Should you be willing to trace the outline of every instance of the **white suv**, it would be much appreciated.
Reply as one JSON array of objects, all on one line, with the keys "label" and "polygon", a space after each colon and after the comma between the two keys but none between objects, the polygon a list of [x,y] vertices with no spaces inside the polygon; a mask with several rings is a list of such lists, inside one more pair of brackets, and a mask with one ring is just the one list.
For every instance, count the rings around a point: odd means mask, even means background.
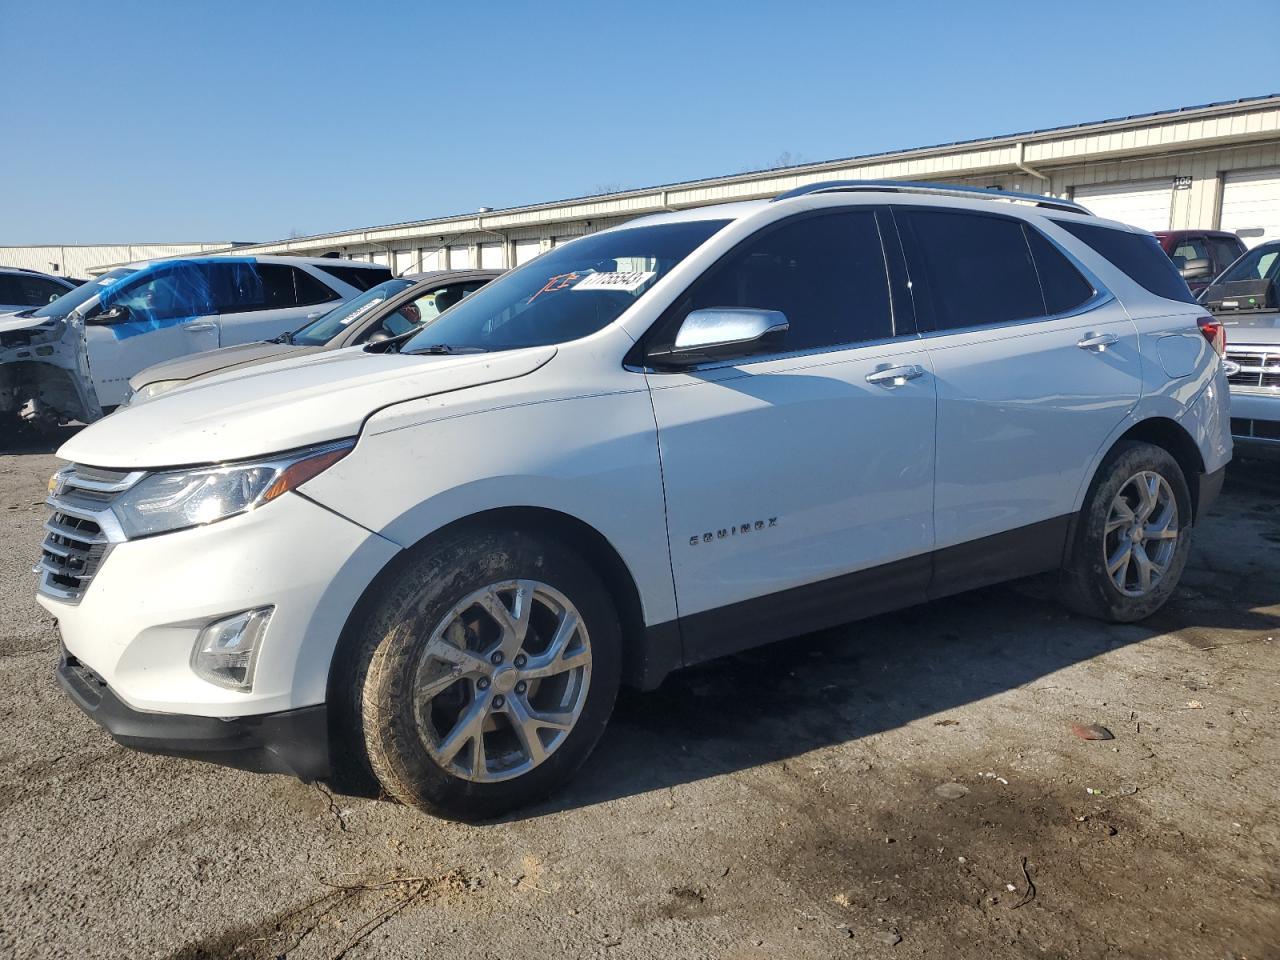
[{"label": "white suv", "polygon": [[59,621],[66,648],[59,673],[67,693],[126,745],[317,778],[358,757],[393,797],[448,817],[483,819],[547,794],[582,764],[605,728],[620,682],[650,689],[679,666],[967,589],[1045,571],[1060,571],[1062,595],[1074,610],[1115,621],[1144,618],[1166,602],[1187,560],[1193,526],[1219,488],[1231,452],[1221,334],[1149,234],[1097,219],[1065,200],[909,185],[836,182],[808,187],[775,199],[653,216],[558,247],[481,289],[408,340],[296,359],[206,378],[89,426],[59,451],[71,464],[53,477],[38,596]]}]

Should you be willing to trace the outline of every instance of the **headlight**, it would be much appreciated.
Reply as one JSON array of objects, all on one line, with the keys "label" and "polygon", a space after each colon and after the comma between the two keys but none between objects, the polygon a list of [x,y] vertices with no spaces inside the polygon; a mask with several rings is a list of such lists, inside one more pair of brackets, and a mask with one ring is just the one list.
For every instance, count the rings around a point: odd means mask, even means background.
[{"label": "headlight", "polygon": [[294,451],[258,461],[153,473],[143,479],[116,500],[112,509],[125,535],[130,539],[192,527],[227,518],[261,506],[311,479],[347,455],[356,443],[351,439]]},{"label": "headlight", "polygon": [[153,398],[174,388],[185,383],[186,380],[174,379],[154,381],[145,385],[130,395],[122,405],[134,405]]}]

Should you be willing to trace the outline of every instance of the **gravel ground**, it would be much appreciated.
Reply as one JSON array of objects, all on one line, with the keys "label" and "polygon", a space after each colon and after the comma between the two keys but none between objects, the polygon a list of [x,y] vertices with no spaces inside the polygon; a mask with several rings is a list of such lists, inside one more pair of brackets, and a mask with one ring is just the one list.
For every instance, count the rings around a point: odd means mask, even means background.
[{"label": "gravel ground", "polygon": [[[1280,469],[1238,463],[1197,544],[1176,600],[1149,623],[1111,627],[1067,615],[1036,582],[994,588],[751,652],[672,677],[657,693],[625,695],[603,743],[568,793],[508,821],[477,827],[441,822],[388,802],[334,794],[324,787],[123,750],[60,695],[53,677],[57,643],[53,623],[31,599],[45,480],[56,464],[46,448],[0,456],[0,957],[605,957],[609,958],[1056,957],[1280,958]],[[1084,742],[1071,732],[1072,723],[1103,723],[1116,739]]]}]

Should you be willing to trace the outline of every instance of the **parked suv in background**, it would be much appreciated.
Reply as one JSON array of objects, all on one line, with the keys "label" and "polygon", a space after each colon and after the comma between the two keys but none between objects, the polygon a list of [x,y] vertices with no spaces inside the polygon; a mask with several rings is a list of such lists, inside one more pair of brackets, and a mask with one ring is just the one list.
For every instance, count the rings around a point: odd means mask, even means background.
[{"label": "parked suv in background", "polygon": [[1227,331],[1226,365],[1231,395],[1231,432],[1242,454],[1280,459],[1280,289],[1280,240],[1255,246],[1233,264],[1202,293],[1200,299],[1222,322]]},{"label": "parked suv in background", "polygon": [[1212,279],[1224,270],[1246,251],[1246,246],[1236,234],[1220,231],[1190,230],[1174,231],[1160,231],[1155,234],[1162,248],[1171,259],[1188,285],[1193,294],[1197,294],[1207,287]]},{"label": "parked suv in background", "polygon": [[126,399],[129,377],[158,362],[207,349],[274,337],[391,277],[387,267],[326,258],[212,256],[141,263],[115,269],[45,305],[0,321],[0,417],[16,413],[31,421],[94,421]]},{"label": "parked suv in background", "polygon": [[271,339],[213,350],[153,365],[130,379],[130,403],[138,403],[213,373],[236,370],[294,356],[384,340],[404,335],[429,321],[500,274],[498,270],[457,270],[409,274],[382,282],[297,329]]},{"label": "parked suv in background", "polygon": [[127,745],[322,778],[334,759],[363,758],[390,796],[452,818],[482,819],[539,798],[569,778],[602,735],[620,682],[650,689],[677,667],[1010,578],[1056,570],[1070,608],[1105,620],[1136,621],[1159,609],[1179,581],[1196,524],[1219,489],[1231,449],[1220,327],[1199,307],[1151,235],[1095,218],[1064,200],[919,185],[827,182],[764,200],[657,215],[575,240],[503,275],[390,352],[355,348],[271,364],[127,408],[77,434],[58,453],[72,463],[53,477],[38,599],[57,618],[66,647],[58,676],[72,699]]},{"label": "parked suv in background", "polygon": [[0,267],[0,313],[16,312],[45,305],[74,289],[78,284],[62,278],[21,268]]}]

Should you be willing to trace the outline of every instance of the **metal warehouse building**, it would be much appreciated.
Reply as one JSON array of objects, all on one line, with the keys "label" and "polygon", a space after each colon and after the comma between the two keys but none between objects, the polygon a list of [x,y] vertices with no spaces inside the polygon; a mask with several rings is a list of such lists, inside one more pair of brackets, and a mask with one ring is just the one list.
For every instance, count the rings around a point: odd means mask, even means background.
[{"label": "metal warehouse building", "polygon": [[[646,214],[735,200],[770,197],[801,185],[828,179],[904,179],[955,183],[1047,194],[1079,201],[1099,215],[1149,229],[1216,228],[1239,233],[1249,244],[1280,237],[1280,94],[1088,123],[560,201],[365,228],[240,247],[236,253],[338,254],[387,264],[397,272],[475,266],[499,268],[523,263],[554,244]],[[95,265],[93,273],[110,267],[110,261]]]}]

